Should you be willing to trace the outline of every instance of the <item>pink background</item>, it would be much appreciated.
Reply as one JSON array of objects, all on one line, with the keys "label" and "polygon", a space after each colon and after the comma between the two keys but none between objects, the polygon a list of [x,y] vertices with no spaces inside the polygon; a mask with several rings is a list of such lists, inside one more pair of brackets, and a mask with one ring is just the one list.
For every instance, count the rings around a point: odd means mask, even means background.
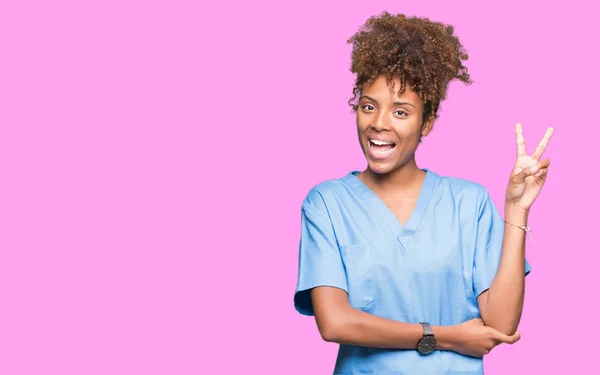
[{"label": "pink background", "polygon": [[537,243],[527,247],[533,271],[528,280],[521,342],[497,348],[486,360],[487,374],[556,374],[589,373],[598,364],[596,339],[600,334],[595,303],[598,281],[597,196],[598,102],[597,11],[582,1],[531,4],[522,0],[497,2],[399,1],[357,2],[214,2],[207,7],[191,1],[4,1],[0,10],[0,374],[331,374],[337,347],[321,341],[313,319],[295,313],[292,298],[296,282],[300,203],[313,184],[365,167],[347,100],[351,96],[350,47],[345,42],[368,17],[385,9],[452,23],[471,56],[468,65],[475,83],[469,87],[453,83],[434,131],[418,152],[418,163],[439,173],[470,179],[484,184],[501,207],[506,180],[515,157],[514,124],[522,121],[530,153],[548,125],[557,128],[547,154],[552,162],[548,183],[533,209],[530,222]]}]

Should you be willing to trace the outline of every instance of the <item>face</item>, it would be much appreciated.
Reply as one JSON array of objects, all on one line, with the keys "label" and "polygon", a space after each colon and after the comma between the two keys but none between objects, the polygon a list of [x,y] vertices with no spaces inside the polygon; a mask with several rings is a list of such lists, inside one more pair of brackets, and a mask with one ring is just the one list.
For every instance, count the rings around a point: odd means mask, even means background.
[{"label": "face", "polygon": [[421,97],[407,86],[403,93],[399,93],[400,87],[400,80],[395,78],[393,92],[387,84],[386,79],[383,75],[362,90],[357,112],[357,124],[359,141],[367,160],[369,169],[378,174],[388,173],[407,163],[413,159],[421,137],[429,134],[433,125],[433,120],[423,121],[423,110],[424,102]]}]

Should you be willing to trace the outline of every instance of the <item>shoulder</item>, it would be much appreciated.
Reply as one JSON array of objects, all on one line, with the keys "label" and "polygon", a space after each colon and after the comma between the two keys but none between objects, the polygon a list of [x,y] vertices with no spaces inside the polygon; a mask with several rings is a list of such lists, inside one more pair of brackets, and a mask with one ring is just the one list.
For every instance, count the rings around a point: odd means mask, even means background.
[{"label": "shoulder", "polygon": [[328,204],[332,204],[338,201],[340,196],[349,195],[351,187],[349,183],[353,176],[350,172],[347,175],[322,181],[310,187],[302,203],[302,208],[305,209],[313,208],[320,209],[326,209]]}]

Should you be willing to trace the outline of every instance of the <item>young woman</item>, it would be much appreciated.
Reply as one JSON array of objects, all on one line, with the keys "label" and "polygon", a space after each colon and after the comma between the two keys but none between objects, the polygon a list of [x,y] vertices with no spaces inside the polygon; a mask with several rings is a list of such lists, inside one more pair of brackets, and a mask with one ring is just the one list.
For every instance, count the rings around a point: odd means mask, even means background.
[{"label": "young woman", "polygon": [[371,17],[363,28],[353,36],[352,70],[357,76],[351,104],[356,112],[358,138],[368,165],[363,172],[353,171],[340,178],[332,179],[314,186],[302,204],[302,228],[299,255],[299,273],[294,302],[299,313],[314,316],[323,340],[340,344],[334,374],[483,374],[482,357],[502,342],[511,344],[519,340],[518,326],[523,309],[525,276],[532,270],[525,257],[528,214],[546,179],[549,161],[541,158],[553,131],[549,128],[533,154],[527,156],[521,125],[516,125],[517,156],[506,190],[503,218],[499,213],[486,189],[479,184],[462,179],[442,176],[416,165],[415,153],[422,138],[431,132],[441,102],[446,96],[448,84],[453,78],[469,84],[471,80],[463,63],[468,57],[451,27],[425,19],[385,13],[377,17]]}]

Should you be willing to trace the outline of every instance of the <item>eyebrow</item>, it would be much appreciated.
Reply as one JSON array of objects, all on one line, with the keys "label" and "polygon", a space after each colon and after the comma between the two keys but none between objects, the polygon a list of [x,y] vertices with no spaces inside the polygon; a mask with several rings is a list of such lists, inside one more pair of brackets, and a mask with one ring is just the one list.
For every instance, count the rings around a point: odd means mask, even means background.
[{"label": "eyebrow", "polygon": [[[378,101],[370,96],[364,95],[360,97],[359,101],[365,99],[367,99],[375,103],[376,104],[378,104]],[[403,102],[397,101],[392,104],[397,105],[408,105],[414,107],[412,108],[416,108],[416,106],[408,102]]]}]

